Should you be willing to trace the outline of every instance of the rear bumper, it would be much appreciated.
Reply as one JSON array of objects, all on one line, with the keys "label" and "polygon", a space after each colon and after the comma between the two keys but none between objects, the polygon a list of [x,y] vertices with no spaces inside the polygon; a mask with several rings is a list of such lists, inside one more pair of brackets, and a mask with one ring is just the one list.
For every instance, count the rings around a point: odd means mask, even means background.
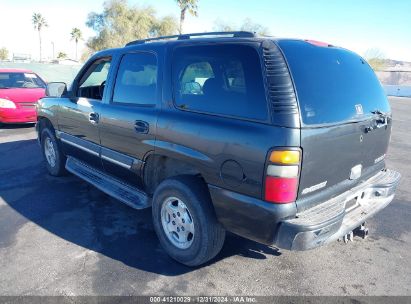
[{"label": "rear bumper", "polygon": [[336,240],[355,229],[371,217],[384,208],[393,200],[396,188],[400,179],[400,173],[390,170],[385,170],[380,172],[361,184],[345,192],[338,196],[316,206],[301,213],[297,213],[296,218],[283,221],[280,225],[276,236],[275,243],[278,247],[291,250],[308,250],[328,243]]},{"label": "rear bumper", "polygon": [[0,122],[3,123],[32,123],[37,121],[37,117],[36,110],[34,109],[23,109],[19,108],[15,109],[6,109],[2,108],[1,110],[0,108]]},{"label": "rear bumper", "polygon": [[362,224],[367,219],[388,205],[393,199],[400,177],[399,173],[389,170],[383,170],[361,184],[329,200],[303,212],[297,213],[296,204],[272,204],[261,200],[209,185],[209,189],[217,217],[226,229],[237,234],[264,244],[275,245],[280,248],[291,250],[308,250],[336,240]]}]

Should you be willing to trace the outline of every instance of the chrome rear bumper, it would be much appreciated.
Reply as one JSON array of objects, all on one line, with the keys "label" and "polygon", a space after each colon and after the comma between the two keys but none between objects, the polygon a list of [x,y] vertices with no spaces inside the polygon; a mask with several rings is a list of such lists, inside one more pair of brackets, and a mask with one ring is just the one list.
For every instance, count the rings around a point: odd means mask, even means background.
[{"label": "chrome rear bumper", "polygon": [[296,218],[291,219],[281,222],[276,238],[275,243],[278,247],[293,250],[305,250],[314,248],[336,240],[342,237],[362,224],[367,219],[386,207],[394,198],[396,188],[400,179],[400,173],[390,170],[383,170],[366,181],[334,198],[329,200],[303,212],[297,213]]}]

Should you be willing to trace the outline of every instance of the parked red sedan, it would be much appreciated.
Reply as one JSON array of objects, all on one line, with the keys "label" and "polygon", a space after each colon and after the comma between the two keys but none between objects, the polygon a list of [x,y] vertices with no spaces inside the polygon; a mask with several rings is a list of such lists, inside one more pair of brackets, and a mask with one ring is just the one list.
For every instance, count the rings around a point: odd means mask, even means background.
[{"label": "parked red sedan", "polygon": [[32,123],[37,121],[36,110],[36,104],[39,99],[45,96],[45,91],[46,85],[45,81],[36,74],[30,70],[12,69],[0,69],[0,125],[3,123]]}]

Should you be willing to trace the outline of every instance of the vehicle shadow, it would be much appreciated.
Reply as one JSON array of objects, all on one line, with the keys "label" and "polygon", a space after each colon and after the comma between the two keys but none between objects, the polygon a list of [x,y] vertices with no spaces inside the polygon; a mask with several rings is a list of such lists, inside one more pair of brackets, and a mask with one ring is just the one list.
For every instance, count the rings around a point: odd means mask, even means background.
[{"label": "vehicle shadow", "polygon": [[33,128],[35,125],[35,123],[16,124],[6,124],[0,123],[0,130],[3,129],[24,129]]},{"label": "vehicle shadow", "polygon": [[[155,234],[151,220],[151,208],[143,210],[135,210],[109,197],[92,186],[71,175],[59,178],[48,175],[40,151],[35,140],[28,140],[0,144],[0,197],[25,220],[17,219],[0,218],[4,225],[23,225],[30,221],[53,234],[63,239],[121,262],[131,267],[163,275],[174,276],[192,271],[194,268],[186,267],[170,259],[161,247]],[[226,242],[220,254],[208,264],[212,264],[225,258],[236,255],[254,259],[264,259],[268,255],[280,256],[277,249],[262,245],[231,234],[227,234]],[[20,227],[8,227],[0,233],[0,247],[13,245],[15,234]],[[30,157],[27,156],[30,150]]]}]

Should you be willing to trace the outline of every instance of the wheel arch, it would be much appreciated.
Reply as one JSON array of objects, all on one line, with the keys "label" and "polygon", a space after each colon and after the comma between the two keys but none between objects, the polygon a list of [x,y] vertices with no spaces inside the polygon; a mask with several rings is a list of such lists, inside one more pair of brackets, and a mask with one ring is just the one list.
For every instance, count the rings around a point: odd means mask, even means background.
[{"label": "wheel arch", "polygon": [[201,171],[190,163],[186,161],[177,159],[162,155],[152,154],[146,157],[142,171],[144,183],[145,184],[146,192],[152,195],[160,183],[165,180],[169,178],[181,176],[189,176],[198,178],[207,186],[204,176]]},{"label": "wheel arch", "polygon": [[52,131],[55,132],[55,128],[53,124],[49,118],[42,116],[38,116],[36,127],[38,134],[39,141],[41,138],[41,134],[44,129],[44,128],[48,128]]}]

